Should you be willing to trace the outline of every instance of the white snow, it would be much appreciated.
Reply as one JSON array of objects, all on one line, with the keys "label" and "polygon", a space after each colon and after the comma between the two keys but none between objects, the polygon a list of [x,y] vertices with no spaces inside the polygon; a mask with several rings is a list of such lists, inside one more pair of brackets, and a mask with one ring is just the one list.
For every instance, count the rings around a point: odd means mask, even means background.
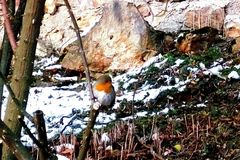
[{"label": "white snow", "polygon": [[239,74],[235,71],[231,71],[231,73],[229,73],[228,78],[231,79],[231,78],[234,79],[240,79],[240,78]]},{"label": "white snow", "polygon": [[108,137],[108,133],[103,133],[101,136],[101,141],[104,142],[109,142],[110,140],[109,135]]},{"label": "white snow", "polygon": [[170,109],[168,108],[166,108],[162,110],[159,112],[162,114],[167,114],[168,113]]},{"label": "white snow", "polygon": [[[62,65],[58,64],[56,65],[52,65],[45,68],[47,70],[58,69],[62,68]],[[54,61],[53,60],[53,62],[54,62]]]},{"label": "white snow", "polygon": [[194,1],[191,3],[190,4],[188,9],[190,10],[195,9],[196,11],[196,8],[201,8],[210,6],[214,9],[222,8],[223,7],[227,5],[230,1],[231,0],[218,0],[218,3],[216,3],[216,0],[200,0],[198,1]]},{"label": "white snow", "polygon": [[[75,81],[75,84],[61,87],[54,86],[48,87],[32,87],[30,90],[27,106],[27,112],[31,114],[37,110],[42,110],[45,118],[48,137],[49,139],[59,134],[63,131],[66,133],[70,133],[77,134],[85,128],[88,121],[88,113],[91,104],[86,82],[77,83],[77,77],[62,77],[58,74],[53,76],[54,79],[59,80],[68,80]],[[127,90],[128,87],[134,83],[138,83],[138,77],[148,71],[148,67],[151,66],[157,67],[161,69],[167,66],[167,59],[160,55],[152,58],[142,66],[144,67],[132,69],[123,74],[113,77],[113,84],[117,92],[120,87],[124,88],[116,96],[116,103],[112,109],[116,109],[120,107],[120,102],[124,99],[132,102],[134,94],[134,100],[146,103],[157,98],[162,92],[169,90],[173,90],[180,93],[186,89],[186,85],[193,80],[198,81],[196,76],[181,78],[177,75],[173,74],[166,74],[160,73],[158,80],[164,79],[164,84],[157,88],[153,88],[148,82],[147,80],[139,87],[131,90]],[[188,70],[195,75],[199,72],[203,72],[205,74],[216,75],[222,78],[221,71],[229,66],[219,65],[219,62],[215,62],[209,69],[203,63],[199,63],[199,67],[189,67]],[[44,69],[62,68],[60,65],[55,65],[58,59],[54,57],[50,57],[34,63],[40,68],[32,75],[40,75]],[[105,126],[109,123],[116,120],[116,113],[109,114],[101,112],[100,111],[95,128],[101,128]],[[168,113],[171,108],[166,107],[160,111],[149,113],[147,111],[137,112],[134,116],[142,117],[147,115],[162,114],[164,115]],[[170,70],[177,70],[184,60],[180,59],[177,59],[174,65],[170,67]],[[236,71],[232,71],[226,78],[240,79],[239,75]],[[24,140],[27,145],[32,145],[32,141],[27,135],[23,135],[22,140]],[[34,125],[27,121],[26,122],[31,129],[31,131],[35,131]],[[133,119],[132,115],[127,117],[121,118],[122,120]],[[5,110],[7,98],[4,98],[3,110]],[[8,97],[8,93],[5,87],[4,92],[4,97]],[[205,103],[195,105],[198,107],[204,107]],[[175,84],[170,83],[171,79],[175,79]],[[240,68],[240,65],[235,65],[236,69]],[[4,111],[2,115],[3,118]]]},{"label": "white snow", "polygon": [[219,76],[220,75],[220,71],[223,69],[222,65],[218,65],[216,66],[209,69],[209,70],[211,74]]},{"label": "white snow", "polygon": [[207,69],[204,71],[202,72],[206,75],[215,75],[219,77],[219,78],[226,79],[226,78],[221,75],[221,71],[225,68],[227,68],[222,66],[223,65],[217,65],[211,68]]},{"label": "white snow", "polygon": [[200,68],[202,69],[206,69],[206,67],[204,63],[200,62],[199,65]]},{"label": "white snow", "polygon": [[59,160],[70,160],[66,157],[58,154],[56,155],[58,159]]},{"label": "white snow", "polygon": [[233,66],[237,69],[240,69],[240,64]]},{"label": "white snow", "polygon": [[77,76],[71,77],[63,77],[58,74],[55,74],[57,75],[53,76],[54,79],[60,81],[68,81],[66,80],[71,81],[75,81],[75,83],[78,79],[78,77]]},{"label": "white snow", "polygon": [[178,59],[175,61],[175,65],[172,66],[172,68],[178,67],[185,61],[181,59]]},{"label": "white snow", "polygon": [[202,103],[198,104],[197,103],[196,107],[206,107],[206,104]]}]

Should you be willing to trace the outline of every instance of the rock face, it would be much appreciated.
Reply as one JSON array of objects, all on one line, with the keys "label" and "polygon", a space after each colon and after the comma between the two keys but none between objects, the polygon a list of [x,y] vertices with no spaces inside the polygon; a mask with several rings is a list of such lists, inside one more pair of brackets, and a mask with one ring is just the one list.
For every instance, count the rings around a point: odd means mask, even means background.
[{"label": "rock face", "polygon": [[[138,11],[135,5],[131,3],[120,1],[113,1],[115,2],[105,4],[103,10],[103,14],[101,19],[83,39],[84,48],[89,65],[90,70],[96,72],[104,72],[108,70],[126,70],[134,66],[138,66],[142,64],[147,59],[155,54],[157,50],[157,36],[153,29],[146,22]],[[70,69],[83,71],[82,61],[80,57],[77,52],[78,51],[77,42],[73,42],[73,43],[65,48],[66,55],[62,62],[62,67]]]},{"label": "rock face", "polygon": [[218,36],[218,30],[210,27],[205,27],[200,29],[194,30],[188,33],[182,33],[178,36],[177,40],[176,45],[177,50],[181,53],[189,55],[197,54],[201,53],[205,51],[211,47],[214,42],[216,42],[220,40],[220,39]]},{"label": "rock face", "polygon": [[225,16],[224,9],[225,8],[213,8],[210,6],[206,6],[208,7],[204,7],[197,10],[188,10],[185,16],[185,23],[186,27],[187,27],[195,29],[199,29],[205,27],[210,27],[221,30],[223,26]]},{"label": "rock face", "polygon": [[170,32],[175,32],[180,30],[191,29],[199,29],[205,27],[210,27],[218,29],[222,29],[223,27],[225,16],[225,10],[224,10],[230,2],[230,0],[217,0],[219,1],[211,0],[187,0],[182,2],[172,1],[169,2],[167,8],[166,13],[160,16],[159,17],[159,12],[162,10],[165,3],[159,2],[155,2],[150,5],[154,17],[153,21],[152,22],[150,18],[148,20],[152,26],[159,30],[162,30]]},{"label": "rock face", "polygon": [[228,7],[226,9],[226,16],[224,22],[224,27],[225,35],[228,37],[237,38],[235,37],[240,37],[240,15],[239,17],[240,11],[240,1],[238,0],[233,0],[233,1],[229,3]]},{"label": "rock face", "polygon": [[223,30],[226,37],[231,37],[235,38],[240,36],[240,0],[217,0],[219,1],[213,0],[187,0],[182,2],[173,1],[168,4],[166,13],[160,16],[159,17],[159,12],[161,12],[164,8],[165,3],[153,1],[149,6],[151,8],[153,15],[144,18],[155,28],[155,29],[165,31],[171,32],[175,32],[180,30],[193,29],[199,29],[205,27],[211,27],[217,29]]},{"label": "rock face", "polygon": [[[150,26],[143,20],[146,20],[154,29],[166,32],[177,32],[180,30],[187,30],[198,29],[204,27],[211,27],[223,30],[226,37],[230,37],[235,39],[240,36],[240,0],[171,0],[166,4],[166,0],[84,0],[69,0],[73,12],[77,20],[78,25],[83,32],[81,35],[84,36],[84,46],[87,54],[90,67],[93,72],[106,71],[110,69],[115,70],[123,70],[140,65],[149,56],[153,55],[161,46],[161,45],[156,46],[156,36]],[[64,50],[66,54],[62,64],[66,69],[82,70],[81,59],[76,53],[77,49],[77,45],[73,43],[76,37],[72,23],[63,0],[46,0],[45,15],[42,24],[36,52],[37,56],[46,56],[52,53],[62,54]],[[168,46],[172,46],[173,41],[170,36],[170,42],[163,42],[162,45]],[[3,38],[3,29],[0,30],[0,44]],[[3,27],[3,21],[1,16],[0,17],[0,28]],[[126,2],[130,2],[135,3],[136,7],[132,5]],[[114,5],[113,1],[119,1]],[[159,40],[163,39],[161,34]],[[0,6],[0,15],[1,15],[1,5]],[[162,53],[165,53],[165,48]]]}]

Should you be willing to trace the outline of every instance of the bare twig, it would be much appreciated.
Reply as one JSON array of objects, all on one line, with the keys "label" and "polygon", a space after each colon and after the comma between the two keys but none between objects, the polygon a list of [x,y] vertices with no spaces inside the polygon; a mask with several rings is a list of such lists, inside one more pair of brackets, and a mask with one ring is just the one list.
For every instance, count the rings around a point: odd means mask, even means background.
[{"label": "bare twig", "polygon": [[169,0],[166,0],[166,4],[164,10],[163,10],[161,14],[161,12],[156,15],[157,16],[159,17],[164,16],[167,11],[167,7],[168,7]]},{"label": "bare twig", "polygon": [[[63,134],[63,133],[67,127],[71,126],[73,123],[79,116],[77,115],[78,114],[74,115],[68,123],[68,124],[64,126],[64,127],[61,131],[60,133]],[[63,117],[62,116],[62,118],[63,118]]]},{"label": "bare twig", "polygon": [[29,153],[25,148],[18,138],[16,138],[16,135],[8,128],[4,122],[0,119],[0,136],[1,138],[9,148],[15,155],[19,160],[31,160],[33,159],[31,155]]},{"label": "bare twig", "polygon": [[[43,143],[42,144],[42,139],[39,138],[39,140],[37,139],[36,138],[32,133],[26,124],[23,119],[23,117],[18,117],[18,119],[20,123],[30,138],[32,139],[33,143],[35,143],[39,149],[41,151],[38,153],[42,154],[41,153],[46,157],[46,155],[49,159],[51,156],[51,158],[55,157],[54,155],[50,153],[50,150],[47,145],[45,147]],[[44,157],[40,155],[39,157],[43,157],[42,158]],[[35,113],[36,114],[38,111],[35,112]],[[43,134],[46,134],[46,130],[45,133]],[[36,117],[35,119],[37,119]],[[37,129],[39,130],[39,128]],[[42,129],[41,127],[40,129]],[[38,132],[39,135],[39,131]],[[39,159],[41,160],[41,158]]]},{"label": "bare twig", "polygon": [[88,66],[86,57],[83,47],[82,38],[81,40],[80,30],[79,28],[76,20],[70,5],[68,1],[69,0],[64,0],[65,3],[67,8],[72,21],[74,26],[75,30],[79,45],[79,52],[82,59],[85,71],[86,76],[89,89],[90,95],[90,97],[93,104],[94,102],[94,96],[92,87],[91,83],[90,72]]},{"label": "bare twig", "polygon": [[32,123],[33,121],[33,117],[23,109],[21,108],[24,108],[20,106],[22,106],[21,102],[17,99],[12,89],[4,75],[3,76],[2,72],[0,72],[0,79],[2,80],[6,87],[9,92],[9,93],[12,98],[14,102],[18,107],[24,116],[26,116]]},{"label": "bare twig", "polygon": [[156,158],[160,160],[163,160],[163,157],[155,152],[153,149],[153,146],[149,146],[141,141],[140,137],[136,136],[139,143],[143,145],[142,146],[150,150],[150,153]]},{"label": "bare twig", "polygon": [[97,115],[98,117],[99,112],[98,110],[94,110],[92,106],[93,106],[95,100],[91,83],[90,73],[87,62],[86,56],[84,51],[81,37],[79,28],[77,24],[76,20],[68,0],[64,0],[66,6],[68,10],[70,16],[73,23],[78,41],[79,45],[79,52],[83,62],[84,67],[88,85],[90,94],[91,102],[92,103],[90,112],[90,116],[89,121],[87,127],[83,136],[83,140],[81,148],[78,156],[78,160],[84,160],[87,154],[88,148],[89,150],[90,141],[92,134],[92,130],[96,121]]},{"label": "bare twig", "polygon": [[90,113],[90,119],[88,123],[87,127],[83,136],[83,140],[81,148],[78,156],[78,160],[84,160],[87,154],[88,149],[90,144],[90,140],[92,135],[92,128],[93,128],[97,117],[99,113],[99,110],[96,110],[92,109]]},{"label": "bare twig", "polygon": [[2,9],[4,20],[4,26],[5,26],[9,41],[11,45],[13,51],[15,51],[17,47],[16,38],[15,40],[14,34],[12,28],[11,22],[8,15],[7,6],[6,0],[2,0],[1,3],[2,1]]},{"label": "bare twig", "polygon": [[187,133],[188,133],[188,125],[186,115],[185,113],[184,116],[185,125]]},{"label": "bare twig", "polygon": [[31,132],[30,130],[24,121],[22,117],[18,117],[18,119],[23,128],[30,138],[32,139],[33,143],[35,143],[39,148],[43,148],[42,144],[41,144]]}]

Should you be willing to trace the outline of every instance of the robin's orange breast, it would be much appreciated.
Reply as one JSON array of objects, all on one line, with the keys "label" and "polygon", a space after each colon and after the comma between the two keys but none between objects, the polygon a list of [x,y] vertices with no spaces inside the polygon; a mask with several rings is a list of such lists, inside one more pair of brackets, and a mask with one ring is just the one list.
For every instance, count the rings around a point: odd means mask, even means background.
[{"label": "robin's orange breast", "polygon": [[95,89],[98,91],[103,91],[108,94],[111,93],[112,89],[112,85],[111,82],[107,82],[105,83],[100,83],[95,85]]}]

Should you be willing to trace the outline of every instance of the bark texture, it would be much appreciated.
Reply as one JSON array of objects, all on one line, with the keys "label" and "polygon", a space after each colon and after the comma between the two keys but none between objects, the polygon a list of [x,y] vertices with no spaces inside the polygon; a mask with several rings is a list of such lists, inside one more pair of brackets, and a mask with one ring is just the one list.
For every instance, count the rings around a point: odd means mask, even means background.
[{"label": "bark texture", "polygon": [[[15,56],[15,61],[12,79],[11,80],[11,86],[16,96],[22,104],[20,105],[24,110],[26,107],[28,96],[30,86],[32,82],[33,61],[34,62],[37,39],[39,35],[41,23],[44,13],[44,8],[45,0],[32,0],[27,2],[23,19],[23,24],[21,32],[21,37],[18,48],[17,48]],[[20,138],[21,128],[20,124],[17,118],[21,113],[17,106],[13,101],[11,97],[9,97],[7,105],[6,113],[5,114],[4,121],[6,124],[18,138]],[[2,160],[10,160],[14,157],[9,152],[8,147],[4,144],[3,151]]]}]

